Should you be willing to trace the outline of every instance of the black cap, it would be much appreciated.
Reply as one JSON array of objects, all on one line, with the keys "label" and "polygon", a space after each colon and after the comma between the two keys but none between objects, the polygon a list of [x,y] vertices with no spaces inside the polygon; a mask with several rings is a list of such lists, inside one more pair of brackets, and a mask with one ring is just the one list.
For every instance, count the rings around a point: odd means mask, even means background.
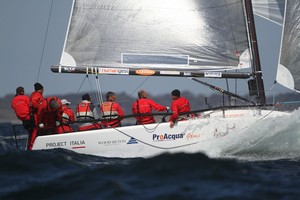
[{"label": "black cap", "polygon": [[91,99],[90,95],[87,93],[82,96],[82,100],[86,100],[90,101]]},{"label": "black cap", "polygon": [[171,92],[172,96],[180,97],[180,91],[177,89],[176,89]]},{"label": "black cap", "polygon": [[39,83],[38,82],[34,84],[35,91],[43,89],[43,86]]}]

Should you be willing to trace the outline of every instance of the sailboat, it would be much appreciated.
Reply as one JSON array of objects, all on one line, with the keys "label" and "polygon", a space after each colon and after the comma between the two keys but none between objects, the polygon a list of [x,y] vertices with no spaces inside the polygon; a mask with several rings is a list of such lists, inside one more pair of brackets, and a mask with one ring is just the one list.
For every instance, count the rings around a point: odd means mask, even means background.
[{"label": "sailboat", "polygon": [[[74,0],[68,29],[60,63],[51,67],[52,72],[70,74],[132,76],[159,76],[166,76],[190,79],[243,102],[238,105],[223,105],[218,107],[191,111],[197,115],[185,121],[178,121],[172,129],[167,122],[144,125],[135,125],[62,134],[56,134],[36,137],[32,150],[39,150],[59,148],[71,150],[79,153],[109,157],[148,157],[167,152],[171,153],[180,152],[206,152],[205,147],[212,142],[223,140],[227,137],[256,126],[257,122],[282,116],[287,116],[291,113],[277,111],[272,104],[267,104],[265,94],[256,35],[253,13],[253,2],[249,0],[143,0],[137,1],[131,0]],[[248,83],[250,100],[241,96],[205,82],[201,78],[211,79],[238,79]],[[289,62],[287,51],[285,55],[281,54],[279,82],[285,86],[287,81],[291,89],[298,89],[297,78],[293,77],[296,73],[291,70],[296,62]],[[284,29],[282,49],[292,44],[288,37],[294,30],[292,26],[289,30]],[[282,17],[271,10],[264,12],[268,18],[278,19],[277,23],[282,23]],[[260,9],[262,4],[272,2],[278,6],[278,1],[267,1],[255,0],[256,4]],[[292,4],[299,4],[297,0],[283,3],[287,9],[294,8]],[[288,16],[289,20],[293,20],[293,16]]]}]

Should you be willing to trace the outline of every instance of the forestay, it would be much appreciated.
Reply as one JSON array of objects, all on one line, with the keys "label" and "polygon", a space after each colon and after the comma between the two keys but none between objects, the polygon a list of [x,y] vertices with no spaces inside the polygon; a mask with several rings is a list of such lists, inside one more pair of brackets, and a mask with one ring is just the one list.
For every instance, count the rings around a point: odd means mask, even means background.
[{"label": "forestay", "polygon": [[75,0],[66,41],[60,64],[61,66],[82,67],[104,67],[124,69],[123,74],[129,69],[142,69],[191,71],[216,70],[233,70],[251,67],[251,58],[247,33],[244,4],[242,0],[144,0]]}]

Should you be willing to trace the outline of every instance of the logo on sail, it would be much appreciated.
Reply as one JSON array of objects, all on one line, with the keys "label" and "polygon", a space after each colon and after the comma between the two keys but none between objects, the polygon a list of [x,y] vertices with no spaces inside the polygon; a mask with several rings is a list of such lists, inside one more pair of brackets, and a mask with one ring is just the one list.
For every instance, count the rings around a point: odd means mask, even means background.
[{"label": "logo on sail", "polygon": [[154,70],[144,69],[139,69],[141,70],[136,70],[135,73],[139,75],[146,76],[150,76],[156,73],[155,72]]}]

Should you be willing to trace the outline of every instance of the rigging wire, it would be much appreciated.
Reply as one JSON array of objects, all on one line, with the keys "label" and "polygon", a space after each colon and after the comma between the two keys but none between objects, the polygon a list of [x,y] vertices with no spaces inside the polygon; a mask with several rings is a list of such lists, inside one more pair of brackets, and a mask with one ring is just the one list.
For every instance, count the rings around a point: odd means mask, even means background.
[{"label": "rigging wire", "polygon": [[96,93],[97,98],[97,102],[100,106],[103,102],[102,93],[102,88],[100,82],[99,76],[97,74],[95,77]]},{"label": "rigging wire", "polygon": [[132,93],[135,93],[138,89],[139,88],[151,77],[149,76],[139,84],[129,95],[130,97],[134,94]]},{"label": "rigging wire", "polygon": [[79,88],[80,89],[78,89],[76,94],[78,95],[85,81],[88,77],[88,75],[87,73],[81,84]]},{"label": "rigging wire", "polygon": [[46,43],[47,35],[48,35],[48,31],[51,19],[52,11],[53,7],[53,3],[54,1],[52,0],[51,3],[51,5],[49,13],[47,25],[46,29],[46,33],[44,39],[42,52],[40,60],[38,72],[37,77],[37,81],[38,83],[39,79],[41,68],[44,55]]}]

